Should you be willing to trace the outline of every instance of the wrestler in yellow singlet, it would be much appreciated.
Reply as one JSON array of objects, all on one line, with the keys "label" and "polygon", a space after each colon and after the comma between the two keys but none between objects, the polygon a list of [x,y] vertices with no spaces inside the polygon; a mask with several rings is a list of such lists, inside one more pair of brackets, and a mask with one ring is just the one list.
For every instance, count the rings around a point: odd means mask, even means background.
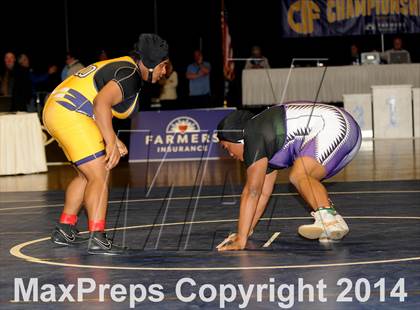
[{"label": "wrestler in yellow singlet", "polygon": [[[165,40],[154,34],[141,34],[130,57],[123,57],[95,63],[81,70],[61,83],[50,96],[44,108],[43,116],[44,124],[53,137],[57,140],[68,158],[74,165],[77,174],[67,186],[63,211],[51,235],[51,241],[57,245],[66,246],[86,242],[88,254],[118,255],[125,252],[126,248],[115,244],[105,234],[108,202],[108,172],[118,164],[121,157],[127,155],[128,151],[123,142],[119,140],[112,126],[112,117],[127,118],[136,108],[143,80],[154,84],[165,76],[168,59],[168,46]],[[76,227],[80,211],[83,206],[86,210],[90,239],[80,235]]]},{"label": "wrestler in yellow singlet", "polygon": [[53,92],[49,98],[44,108],[43,117],[44,124],[50,133],[58,142],[64,151],[68,159],[77,166],[105,154],[105,148],[101,133],[94,120],[93,109],[94,99],[103,86],[111,80],[117,83],[121,89],[123,96],[123,101],[112,108],[113,116],[123,119],[129,117],[136,108],[142,81],[140,73],[133,59],[128,56],[95,63],[81,70],[61,83]]}]

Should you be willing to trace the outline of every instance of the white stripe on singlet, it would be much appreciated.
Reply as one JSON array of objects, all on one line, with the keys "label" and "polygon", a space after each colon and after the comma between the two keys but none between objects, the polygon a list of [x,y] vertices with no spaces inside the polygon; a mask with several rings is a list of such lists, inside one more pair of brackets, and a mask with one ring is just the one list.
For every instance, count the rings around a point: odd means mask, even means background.
[{"label": "white stripe on singlet", "polygon": [[287,134],[285,148],[298,141],[304,140],[301,149],[309,142],[316,137],[316,156],[318,161],[323,164],[327,163],[349,136],[349,123],[342,111],[338,108],[333,106],[322,104],[291,104],[285,104]]}]

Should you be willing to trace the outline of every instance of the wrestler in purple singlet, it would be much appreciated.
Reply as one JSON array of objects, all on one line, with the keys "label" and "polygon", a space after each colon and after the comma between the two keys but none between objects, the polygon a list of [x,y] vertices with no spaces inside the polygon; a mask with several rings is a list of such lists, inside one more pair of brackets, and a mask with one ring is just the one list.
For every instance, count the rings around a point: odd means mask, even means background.
[{"label": "wrestler in purple singlet", "polygon": [[270,108],[252,118],[247,124],[244,131],[244,161],[247,167],[256,161],[264,157],[269,158],[269,165],[267,173],[277,169],[291,167],[298,157],[308,156],[314,158],[327,169],[325,179],[333,176],[346,166],[355,156],[360,148],[361,140],[361,131],[354,119],[344,110],[330,105],[308,102],[292,102]]}]

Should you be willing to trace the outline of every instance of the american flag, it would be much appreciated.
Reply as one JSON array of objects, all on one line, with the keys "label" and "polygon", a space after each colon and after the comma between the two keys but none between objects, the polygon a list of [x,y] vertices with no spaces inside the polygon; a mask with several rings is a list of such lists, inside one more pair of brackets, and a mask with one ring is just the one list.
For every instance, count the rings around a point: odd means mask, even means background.
[{"label": "american flag", "polygon": [[233,51],[231,43],[231,38],[228,25],[227,18],[227,12],[224,5],[224,0],[222,0],[221,24],[222,28],[222,39],[223,59],[224,75],[225,79],[229,81],[233,80],[235,76],[234,69],[234,63],[231,59],[233,58]]}]

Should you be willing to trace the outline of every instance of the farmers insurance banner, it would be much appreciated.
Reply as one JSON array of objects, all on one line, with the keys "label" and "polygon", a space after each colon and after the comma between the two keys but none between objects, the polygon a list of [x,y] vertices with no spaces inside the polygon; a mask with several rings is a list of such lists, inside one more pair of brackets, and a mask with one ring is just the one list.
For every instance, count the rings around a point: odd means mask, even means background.
[{"label": "farmers insurance banner", "polygon": [[218,144],[215,131],[219,122],[227,115],[236,109],[228,108],[221,108],[219,109],[199,109],[168,111],[148,111],[140,112],[132,121],[132,130],[130,134],[130,140],[129,161],[132,162],[149,160],[154,161],[163,159],[168,160],[189,160],[211,158],[218,158],[228,155]]},{"label": "farmers insurance banner", "polygon": [[282,27],[283,37],[349,35],[355,35],[389,33],[413,33],[420,32],[420,0],[297,0],[277,0],[281,1]]}]

